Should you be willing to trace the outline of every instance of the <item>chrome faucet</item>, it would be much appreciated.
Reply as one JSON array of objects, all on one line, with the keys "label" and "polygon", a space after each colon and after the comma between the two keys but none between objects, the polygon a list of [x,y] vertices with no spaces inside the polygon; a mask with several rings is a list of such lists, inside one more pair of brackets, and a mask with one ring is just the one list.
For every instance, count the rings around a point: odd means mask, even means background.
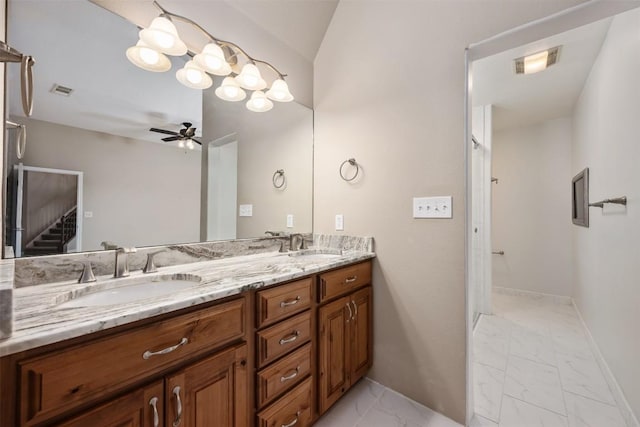
[{"label": "chrome faucet", "polygon": [[90,261],[85,261],[81,264],[83,264],[83,271],[81,276],[78,280],[78,283],[89,283],[96,282],[96,279],[92,270],[92,267]]},{"label": "chrome faucet", "polygon": [[303,248],[304,244],[304,236],[299,233],[295,233],[290,235],[290,242],[289,249],[292,251],[297,251]]},{"label": "chrome faucet", "polygon": [[155,255],[166,251],[166,249],[164,249],[153,252],[147,254],[147,261],[145,266],[142,271],[144,272],[142,273],[152,273],[157,272],[157,267],[155,264],[154,259]]},{"label": "chrome faucet", "polygon": [[115,250],[115,265],[114,278],[120,278],[129,276],[129,271],[128,254],[137,252],[135,247],[128,248],[120,247]]}]

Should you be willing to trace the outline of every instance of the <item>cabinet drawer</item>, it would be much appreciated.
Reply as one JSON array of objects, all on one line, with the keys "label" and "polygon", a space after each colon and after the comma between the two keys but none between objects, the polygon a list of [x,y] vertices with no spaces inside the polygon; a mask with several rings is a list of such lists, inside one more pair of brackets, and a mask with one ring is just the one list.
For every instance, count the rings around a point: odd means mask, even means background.
[{"label": "cabinet drawer", "polygon": [[100,398],[106,394],[123,388],[155,373],[177,364],[186,359],[209,351],[245,336],[245,298],[225,303],[76,346],[50,354],[19,362],[20,388],[20,424],[31,425],[72,408],[76,405]]},{"label": "cabinet drawer", "polygon": [[370,284],[371,280],[371,261],[362,263],[346,267],[326,273],[320,275],[320,280],[319,301],[323,302],[348,293],[357,288],[366,284]]},{"label": "cabinet drawer", "polygon": [[274,323],[291,315],[305,310],[310,306],[311,298],[311,287],[312,279],[308,278],[287,284],[268,289],[257,293],[257,311],[258,327]]},{"label": "cabinet drawer", "polygon": [[299,383],[310,373],[311,367],[311,343],[308,344],[297,350],[270,366],[260,371],[257,375],[258,407],[261,407],[282,393]]},{"label": "cabinet drawer", "polygon": [[273,427],[290,426],[303,427],[311,425],[312,376],[280,399],[258,414],[258,427]]},{"label": "cabinet drawer", "polygon": [[262,367],[273,361],[292,350],[299,347],[309,341],[311,337],[311,323],[310,312],[308,311],[289,319],[281,322],[257,333],[258,363],[259,367]]}]

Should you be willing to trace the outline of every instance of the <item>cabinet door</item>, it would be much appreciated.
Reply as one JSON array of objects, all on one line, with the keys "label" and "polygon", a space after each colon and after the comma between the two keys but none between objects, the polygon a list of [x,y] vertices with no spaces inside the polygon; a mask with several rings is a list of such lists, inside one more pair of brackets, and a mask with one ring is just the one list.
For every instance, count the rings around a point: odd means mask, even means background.
[{"label": "cabinet door", "polygon": [[352,384],[365,375],[369,369],[372,363],[372,288],[369,286],[350,295],[351,303],[354,312],[353,319],[350,323],[351,343],[351,354],[350,363]]},{"label": "cabinet door", "polygon": [[247,348],[245,344],[218,353],[192,365],[167,378],[165,391],[166,395],[165,401],[167,418],[167,425],[180,425],[180,427],[248,427],[249,405],[247,385],[248,377],[247,360]]},{"label": "cabinet door", "polygon": [[319,413],[322,414],[346,392],[350,385],[349,372],[349,325],[352,315],[349,297],[344,297],[319,308]]},{"label": "cabinet door", "polygon": [[68,420],[57,425],[64,427],[163,427],[163,382],[159,381],[155,383],[137,390]]}]

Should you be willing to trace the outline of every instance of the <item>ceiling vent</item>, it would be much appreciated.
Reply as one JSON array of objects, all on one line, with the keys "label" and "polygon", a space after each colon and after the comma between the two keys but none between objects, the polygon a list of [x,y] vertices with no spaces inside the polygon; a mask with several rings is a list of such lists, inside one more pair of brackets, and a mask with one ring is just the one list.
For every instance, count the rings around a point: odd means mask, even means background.
[{"label": "ceiling vent", "polygon": [[542,71],[558,62],[559,56],[560,46],[555,47],[529,55],[515,59],[515,68],[516,74],[533,74]]},{"label": "ceiling vent", "polygon": [[69,97],[73,91],[73,89],[58,84],[54,84],[50,91],[52,93],[63,96]]}]

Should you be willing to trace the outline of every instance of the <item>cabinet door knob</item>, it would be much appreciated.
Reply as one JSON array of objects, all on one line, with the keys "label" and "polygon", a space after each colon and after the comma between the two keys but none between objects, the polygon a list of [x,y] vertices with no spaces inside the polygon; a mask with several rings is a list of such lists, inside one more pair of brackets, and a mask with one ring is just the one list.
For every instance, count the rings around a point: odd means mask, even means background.
[{"label": "cabinet door knob", "polygon": [[158,427],[159,425],[159,416],[157,407],[158,397],[154,397],[150,399],[149,404],[152,407],[153,411],[153,427]]},{"label": "cabinet door knob", "polygon": [[182,405],[180,395],[180,390],[181,392],[180,386],[176,386],[173,390],[173,393],[176,399],[176,417],[174,421],[173,422],[173,427],[177,427],[181,424],[182,416]]}]

